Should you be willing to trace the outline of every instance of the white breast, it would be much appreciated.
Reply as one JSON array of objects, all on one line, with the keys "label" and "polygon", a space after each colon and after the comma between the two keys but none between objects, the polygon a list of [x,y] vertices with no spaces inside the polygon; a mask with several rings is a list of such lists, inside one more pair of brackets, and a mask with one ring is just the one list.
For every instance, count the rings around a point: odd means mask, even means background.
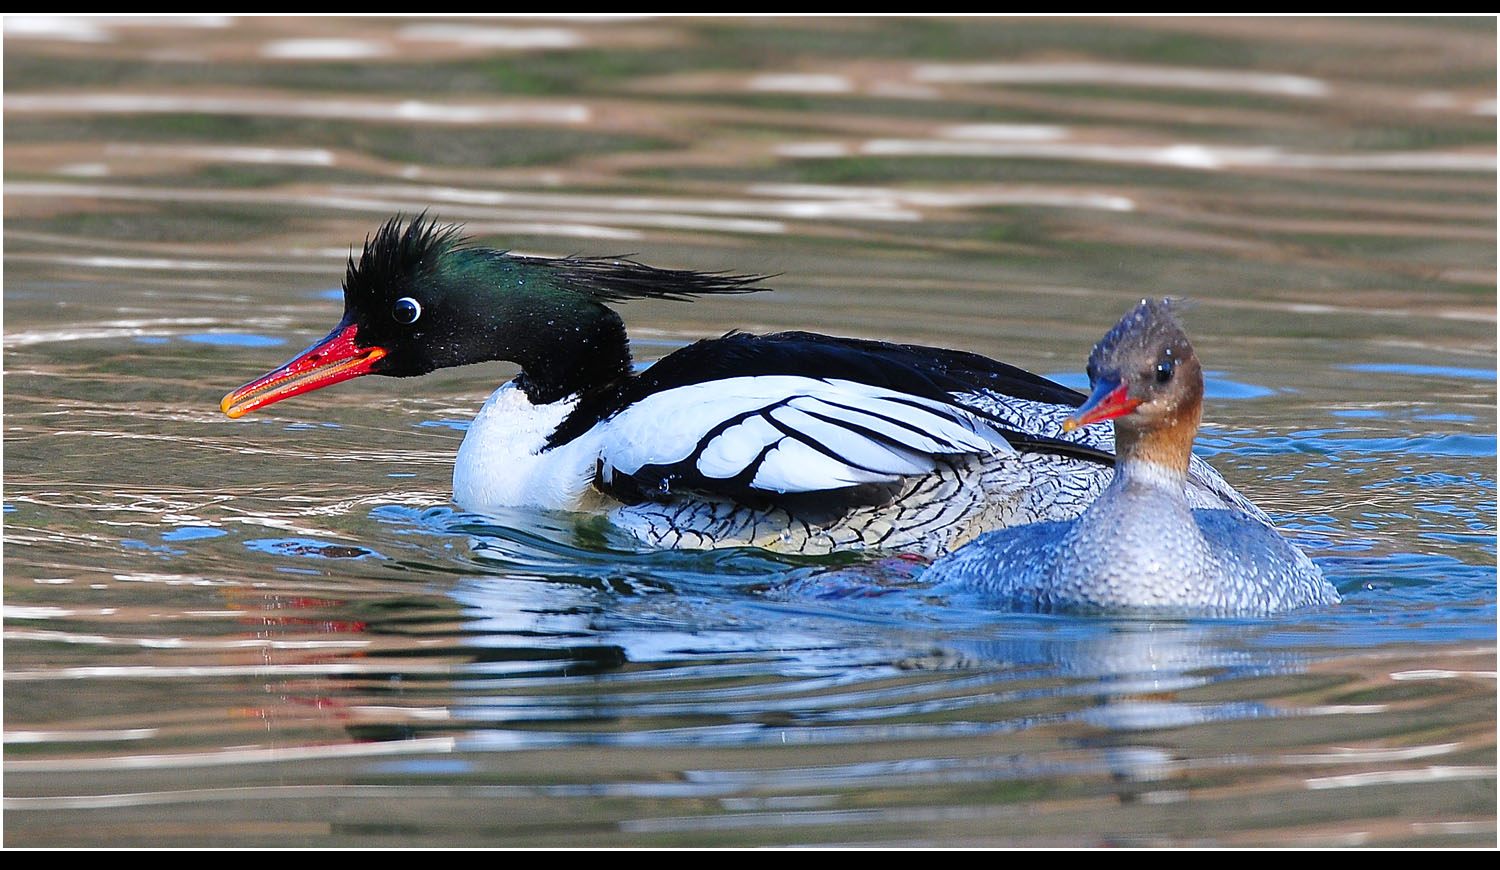
[{"label": "white breast", "polygon": [[529,507],[574,510],[594,479],[599,454],[597,433],[587,433],[564,446],[542,452],[547,438],[578,404],[576,396],[548,405],[534,405],[513,382],[502,387],[489,398],[470,425],[455,462],[453,482],[455,502],[464,509],[477,512],[509,507]]}]

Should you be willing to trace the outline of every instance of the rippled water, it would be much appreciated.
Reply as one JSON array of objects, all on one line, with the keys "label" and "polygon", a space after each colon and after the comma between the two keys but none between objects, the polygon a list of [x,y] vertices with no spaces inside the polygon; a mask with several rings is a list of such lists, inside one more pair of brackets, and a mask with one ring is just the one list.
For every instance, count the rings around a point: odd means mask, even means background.
[{"label": "rippled water", "polygon": [[[205,17],[173,20],[6,19],[4,307],[5,829],[7,845],[1478,845],[1495,843],[1496,239],[1494,21],[639,19],[446,21]],[[755,551],[645,552],[589,516],[461,514],[448,500],[452,459],[467,419],[512,369],[497,363],[408,380],[364,379],[227,421],[218,397],[324,334],[337,318],[343,259],[389,214],[426,209],[527,254],[630,253],[652,265],[776,274],[771,295],[624,307],[641,361],[725,329],[797,329],[966,348],[1078,384],[1089,346],[1141,294],[1191,297],[1186,320],[1210,375],[1201,453],[1306,547],[1347,598],[1340,607],[1266,620],[1140,620],[1009,614],[923,591],[919,563],[893,558],[787,558]]]}]

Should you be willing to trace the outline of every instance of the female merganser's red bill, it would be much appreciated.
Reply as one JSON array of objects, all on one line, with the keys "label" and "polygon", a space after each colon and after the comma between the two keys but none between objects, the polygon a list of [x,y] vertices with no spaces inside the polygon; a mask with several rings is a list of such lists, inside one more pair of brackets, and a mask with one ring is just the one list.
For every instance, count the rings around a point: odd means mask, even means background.
[{"label": "female merganser's red bill", "polygon": [[1339,595],[1307,556],[1286,542],[1264,518],[1233,510],[1194,508],[1187,495],[1192,444],[1201,418],[1203,386],[1201,364],[1167,303],[1144,300],[1095,347],[1088,366],[1094,395],[1064,423],[1065,429],[1113,419],[1118,454],[1113,478],[1101,496],[1078,519],[1035,523],[991,532],[934,563],[926,576],[941,588],[977,590],[1023,610],[1143,610],[1205,615],[1261,615],[1306,606],[1338,603]]},{"label": "female merganser's red bill", "polygon": [[[518,507],[607,511],[615,523],[653,546],[679,547],[754,545],[799,553],[870,547],[940,553],[994,527],[1077,516],[1110,480],[1113,442],[1108,431],[1065,427],[1084,396],[1024,370],[966,352],[794,332],[760,336],[735,333],[682,348],[636,374],[622,319],[605,303],[757,292],[757,277],[658,269],[621,259],[519,257],[469,244],[453,229],[419,218],[388,221],[347,265],[343,319],[330,335],[279,369],[225,396],[221,407],[230,417],[359,375],[414,376],[445,367],[496,360],[518,363],[521,373],[492,396],[469,427],[454,468],[454,499],[463,509],[482,512]],[[1205,464],[1193,461],[1188,496],[1195,504],[1261,514]]]},{"label": "female merganser's red bill", "polygon": [[1101,380],[1090,396],[1080,408],[1063,423],[1064,431],[1072,431],[1082,426],[1113,419],[1131,413],[1140,403],[1141,399],[1131,399],[1127,393],[1127,386],[1112,380]]}]

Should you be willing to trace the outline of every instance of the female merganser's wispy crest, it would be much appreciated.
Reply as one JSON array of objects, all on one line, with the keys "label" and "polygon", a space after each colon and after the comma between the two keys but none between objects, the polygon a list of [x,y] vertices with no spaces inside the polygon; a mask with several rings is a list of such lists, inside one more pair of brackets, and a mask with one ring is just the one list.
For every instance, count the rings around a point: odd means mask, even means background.
[{"label": "female merganser's wispy crest", "polygon": [[1192,508],[1187,495],[1191,448],[1201,417],[1203,382],[1200,363],[1167,302],[1144,300],[1106,335],[1092,353],[1087,367],[1094,394],[1064,424],[1065,430],[1113,419],[1118,454],[1113,481],[1078,519],[1036,523],[990,532],[936,562],[925,576],[941,588],[971,589],[996,597],[1006,605],[1029,610],[1134,610],[1205,615],[1262,615],[1306,606],[1338,603],[1340,596],[1306,555],[1286,542],[1271,526],[1234,510]]},{"label": "female merganser's wispy crest", "polygon": [[[647,298],[678,300],[761,291],[755,276],[656,269],[625,259],[519,257],[469,244],[455,228],[420,217],[387,222],[348,266],[343,319],[329,335],[278,369],[228,394],[220,406],[232,418],[277,401],[360,375],[415,376],[440,368],[494,360],[517,362],[521,374],[490,397],[468,430],[454,466],[454,498],[460,506],[477,513],[515,507],[607,511],[614,522],[652,545],[675,547],[755,545],[800,553],[871,547],[940,553],[994,527],[1077,516],[1108,483],[1114,443],[1106,430],[1063,431],[1063,422],[1083,400],[1082,394],[1013,366],[959,351],[792,332],[760,336],[734,333],[685,347],[635,374],[623,322],[605,303]],[[1265,518],[1205,464],[1193,459],[1188,497],[1195,505],[1232,509]]]}]

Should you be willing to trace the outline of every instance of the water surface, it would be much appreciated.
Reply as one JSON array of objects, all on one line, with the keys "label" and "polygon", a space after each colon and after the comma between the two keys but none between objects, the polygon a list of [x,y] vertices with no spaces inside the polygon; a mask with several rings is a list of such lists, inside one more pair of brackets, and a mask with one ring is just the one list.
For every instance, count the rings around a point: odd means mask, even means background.
[{"label": "water surface", "polygon": [[[1483,845],[1495,843],[1495,25],[1494,20],[594,19],[200,19],[6,19],[4,305],[5,827],[8,845]],[[389,215],[426,209],[496,246],[533,254],[628,254],[653,265],[774,275],[768,295],[623,307],[641,362],[724,330],[804,329],[976,350],[1077,385],[1089,347],[1141,295],[1191,298],[1185,320],[1210,377],[1200,453],[1306,548],[1346,597],[1342,606],[1263,620],[1162,620],[1009,614],[923,592],[918,565],[899,559],[782,557],[755,551],[648,553],[588,516],[463,514],[449,501],[451,464],[466,421],[513,368],[493,363],[407,380],[364,378],[230,422],[218,398],[323,335],[337,319],[343,261]]]}]

